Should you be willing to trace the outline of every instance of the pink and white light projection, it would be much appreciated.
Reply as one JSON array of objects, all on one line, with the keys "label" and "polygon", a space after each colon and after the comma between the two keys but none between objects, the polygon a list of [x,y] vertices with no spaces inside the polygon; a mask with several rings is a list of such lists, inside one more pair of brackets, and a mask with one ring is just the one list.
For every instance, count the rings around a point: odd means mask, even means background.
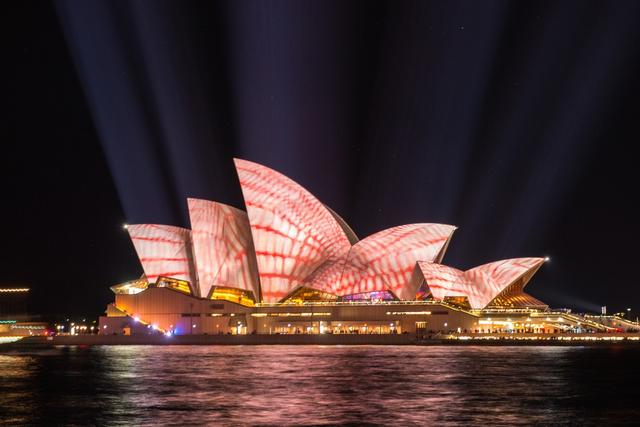
[{"label": "pink and white light projection", "polygon": [[405,300],[414,299],[418,288],[409,281],[415,265],[418,260],[440,261],[447,243],[455,229],[454,226],[439,224],[410,224],[391,228],[378,232],[359,241],[352,246],[347,256],[332,264],[326,263],[308,279],[310,286],[341,296],[359,293],[389,290],[399,298]]},{"label": "pink and white light projection", "polygon": [[253,244],[249,223],[246,212],[220,203],[205,200],[188,198],[188,207],[192,231],[192,237],[195,261],[201,297],[208,297],[213,286],[235,287],[253,292],[255,297],[259,299],[259,284]]},{"label": "pink and white light projection", "polygon": [[127,225],[127,230],[137,253],[148,281],[153,283],[160,276],[169,277],[189,281],[193,288],[197,290],[197,283],[192,250],[191,235],[191,230],[174,226],[150,224]]},{"label": "pink and white light projection", "polygon": [[[510,285],[520,278],[528,274],[528,280],[544,262],[544,258],[514,258],[485,264],[466,271],[462,271],[454,268],[435,263],[418,261],[416,268],[424,279],[428,288],[428,293],[436,300],[442,300],[446,297],[454,297],[459,296],[468,297],[469,303],[473,309],[483,309]],[[521,287],[526,285],[527,281],[522,282]]]},{"label": "pink and white light projection", "polygon": [[312,273],[325,263],[334,263],[347,255],[351,245],[341,226],[323,204],[304,188],[285,176],[267,167],[249,161],[234,159],[243,194],[251,228],[257,261],[263,300],[267,302],[277,302],[298,286],[304,284]]},{"label": "pink and white light projection", "polygon": [[544,260],[540,258],[520,258],[490,263],[464,272],[439,264],[456,227],[443,224],[408,224],[387,229],[359,240],[344,221],[305,189],[287,177],[267,167],[249,161],[234,159],[247,212],[220,203],[198,199],[187,199],[192,230],[164,225],[129,225],[128,229],[146,275],[150,282],[163,275],[189,281],[198,296],[209,297],[213,286],[234,287],[250,291],[263,302],[279,302],[300,285],[340,296],[377,291],[390,291],[402,300],[413,300],[421,283],[425,280],[431,296],[439,301],[448,296],[466,296],[473,308],[483,308],[515,281],[530,272],[522,282],[522,287]]},{"label": "pink and white light projection", "polygon": [[266,302],[277,302],[299,285],[304,285],[338,295],[346,295],[363,292],[389,290],[402,299],[414,299],[417,289],[407,288],[416,260],[426,260],[433,261],[442,256],[445,246],[456,227],[439,224],[412,224],[391,228],[372,235],[351,245],[343,227],[329,210],[308,191],[280,173],[259,164],[236,159],[236,165],[246,205],[255,246],[263,298]]}]

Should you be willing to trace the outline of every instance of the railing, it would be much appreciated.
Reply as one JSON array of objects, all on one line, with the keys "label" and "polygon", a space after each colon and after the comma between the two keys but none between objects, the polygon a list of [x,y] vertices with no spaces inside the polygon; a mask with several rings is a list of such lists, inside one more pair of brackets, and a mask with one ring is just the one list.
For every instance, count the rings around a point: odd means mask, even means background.
[{"label": "railing", "polygon": [[548,314],[551,316],[557,316],[568,320],[580,325],[584,325],[600,330],[605,330],[614,329],[607,326],[597,322],[592,321],[583,316],[581,316],[564,312],[549,312]]},{"label": "railing", "polygon": [[[583,317],[588,318],[598,319],[602,320],[604,318],[611,321],[615,321],[628,326],[640,329],[640,323],[638,322],[615,315],[586,315]],[[593,321],[598,321],[597,319]]]},{"label": "railing", "polygon": [[478,312],[480,315],[485,316],[493,314],[508,314],[512,313],[517,314],[526,314],[537,319],[542,318],[549,318],[548,322],[559,321],[565,321],[604,331],[614,329],[598,322],[588,319],[587,317],[569,313],[565,311],[537,310],[535,309],[508,309],[496,309],[482,310]]},{"label": "railing", "polygon": [[477,316],[477,311],[464,309],[464,308],[441,301],[428,300],[420,301],[406,301],[393,300],[389,301],[325,301],[313,302],[291,303],[256,303],[255,307],[263,308],[268,308],[272,307],[276,308],[289,307],[316,307],[339,306],[414,306],[418,305],[422,306],[427,305],[439,306]]},{"label": "railing", "polygon": [[489,308],[491,309],[476,310],[482,314],[501,313],[548,313],[548,310],[543,310],[531,308]]},{"label": "railing", "polygon": [[316,306],[339,305],[354,306],[362,305],[366,306],[375,305],[445,305],[445,303],[427,300],[423,301],[399,301],[393,300],[391,301],[321,301],[313,302],[291,303],[257,303],[256,307],[272,307],[295,306]]},{"label": "railing", "polygon": [[454,334],[447,334],[441,337],[446,340],[481,340],[490,341],[494,340],[527,341],[555,341],[559,342],[566,341],[582,341],[586,342],[597,341],[619,342],[624,341],[631,341],[635,342],[640,341],[640,335],[625,333],[620,334],[596,333],[576,333],[563,332],[549,334],[533,333],[529,334],[513,333],[481,334],[470,333]]}]

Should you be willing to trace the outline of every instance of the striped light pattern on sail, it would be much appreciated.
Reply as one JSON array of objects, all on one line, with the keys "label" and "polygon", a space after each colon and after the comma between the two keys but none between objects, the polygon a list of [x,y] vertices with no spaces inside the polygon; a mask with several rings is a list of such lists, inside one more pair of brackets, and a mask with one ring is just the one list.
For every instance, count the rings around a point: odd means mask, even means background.
[{"label": "striped light pattern on sail", "polygon": [[442,300],[446,297],[467,296],[472,309],[483,309],[511,285],[516,283],[520,279],[524,279],[517,283],[521,290],[544,262],[544,258],[514,258],[485,264],[466,271],[462,271],[451,267],[429,262],[418,262],[416,267],[420,272],[428,288],[428,293],[436,300]]},{"label": "striped light pattern on sail", "polygon": [[191,230],[174,226],[150,224],[127,225],[127,230],[132,241],[148,281],[152,284],[160,276],[169,277],[189,281],[197,293],[197,285],[191,243]]},{"label": "striped light pattern on sail", "polygon": [[234,159],[248,214],[258,267],[263,302],[277,302],[291,292],[296,286],[304,284],[309,276],[317,269],[326,263],[336,262],[347,255],[351,246],[349,240],[341,226],[323,204],[304,188],[285,176],[267,167],[249,161]]},{"label": "striped light pattern on sail", "polygon": [[410,224],[386,229],[360,240],[344,221],[305,189],[287,177],[267,167],[237,158],[235,162],[247,212],[219,203],[200,199],[188,199],[192,230],[166,225],[130,225],[128,230],[148,280],[152,282],[163,276],[189,281],[197,296],[208,297],[214,286],[242,289],[253,292],[255,297],[262,302],[278,302],[300,286],[313,288],[329,294],[340,296],[389,291],[402,300],[412,300],[424,281],[428,294],[438,301],[448,297],[467,297],[472,308],[484,308],[493,301],[497,304],[520,304],[523,288],[544,261],[540,258],[520,258],[494,262],[464,271],[439,264],[456,227],[443,224]]},{"label": "striped light pattern on sail", "polygon": [[417,291],[417,286],[409,281],[417,260],[439,261],[454,230],[454,226],[439,224],[408,224],[384,230],[367,237],[354,244],[346,257],[336,262],[328,263],[316,272],[310,280],[310,286],[330,292],[341,296],[366,292],[390,290],[399,298],[405,300],[414,299]]},{"label": "striped light pattern on sail", "polygon": [[187,200],[192,231],[192,237],[196,268],[200,290],[202,297],[208,297],[213,286],[222,286],[243,289],[253,292],[255,297],[259,299],[259,285],[252,238],[248,218],[246,212],[217,202],[191,198]]}]

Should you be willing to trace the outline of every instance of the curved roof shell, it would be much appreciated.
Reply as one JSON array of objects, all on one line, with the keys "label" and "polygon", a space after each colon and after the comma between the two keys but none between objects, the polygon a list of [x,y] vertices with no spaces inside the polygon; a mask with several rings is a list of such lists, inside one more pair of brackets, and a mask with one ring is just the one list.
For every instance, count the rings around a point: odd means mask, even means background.
[{"label": "curved roof shell", "polygon": [[194,289],[198,292],[191,238],[191,230],[175,226],[152,224],[135,224],[126,226],[148,281],[153,282],[160,276],[189,281]]},{"label": "curved roof shell", "polygon": [[255,297],[259,299],[259,282],[250,227],[246,212],[217,202],[199,199],[188,198],[188,207],[192,232],[193,251],[199,286],[202,297],[208,297],[214,286],[235,287],[253,292]]},{"label": "curved roof shell", "polygon": [[383,230],[360,240],[343,219],[296,182],[272,169],[250,161],[234,159],[247,212],[217,202],[191,198],[187,200],[192,230],[172,226],[145,224],[128,226],[128,230],[148,280],[152,281],[160,276],[189,281],[198,296],[210,298],[213,287],[230,287],[251,291],[258,300],[264,302],[278,302],[301,286],[340,296],[386,291],[403,300],[414,300],[422,282],[426,282],[429,294],[435,299],[460,296],[467,297],[472,308],[484,308],[507,289],[511,299],[519,296],[527,282],[543,262],[543,258],[518,258],[486,264],[463,272],[440,264],[456,227],[451,225],[423,223],[402,225]]},{"label": "curved roof shell", "polygon": [[304,284],[309,276],[326,262],[336,262],[347,255],[351,246],[350,242],[342,227],[328,209],[307,190],[282,174],[264,166],[244,160],[234,159],[247,211],[254,243],[263,300],[267,302],[278,302],[299,285]]},{"label": "curved roof shell", "polygon": [[460,296],[467,297],[472,308],[477,309],[483,309],[508,288],[513,292],[513,285],[517,285],[517,291],[521,292],[531,278],[544,262],[544,258],[515,258],[486,264],[464,271],[436,263],[419,261],[416,267],[427,286],[428,290],[427,295],[431,295],[435,300],[442,300],[446,297],[456,297]]}]

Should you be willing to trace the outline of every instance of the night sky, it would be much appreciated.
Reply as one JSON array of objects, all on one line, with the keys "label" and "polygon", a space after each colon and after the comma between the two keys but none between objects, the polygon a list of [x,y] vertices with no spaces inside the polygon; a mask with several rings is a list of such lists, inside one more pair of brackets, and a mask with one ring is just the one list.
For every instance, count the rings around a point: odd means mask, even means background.
[{"label": "night sky", "polygon": [[54,3],[20,1],[4,5],[3,67],[9,74],[4,100],[8,133],[2,140],[2,218],[4,229],[0,255],[0,283],[31,286],[33,313],[99,315],[113,298],[108,286],[140,276],[142,271],[122,223],[164,223],[188,227],[185,197],[205,198],[244,207],[232,160],[234,156],[265,164],[296,180],[343,217],[361,238],[388,227],[415,222],[440,222],[459,226],[443,263],[463,269],[503,258],[551,255],[526,290],[554,307],[571,307],[579,311],[640,309],[640,280],[635,273],[640,235],[636,146],[640,141],[640,1],[430,2],[260,1],[206,2],[150,1],[62,1]]}]

